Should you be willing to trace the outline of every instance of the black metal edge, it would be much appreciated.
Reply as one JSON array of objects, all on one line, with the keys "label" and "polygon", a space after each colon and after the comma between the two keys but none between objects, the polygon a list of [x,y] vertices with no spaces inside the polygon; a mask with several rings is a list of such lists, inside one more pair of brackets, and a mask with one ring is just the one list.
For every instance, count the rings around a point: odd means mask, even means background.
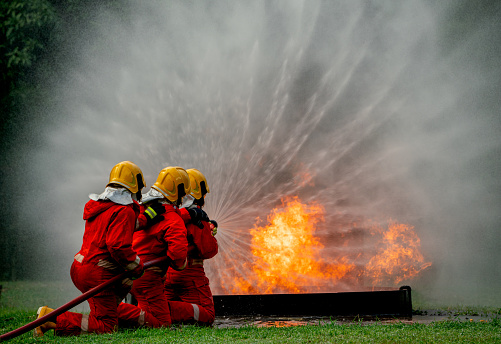
[{"label": "black metal edge", "polygon": [[243,295],[215,295],[214,300],[216,315],[237,315],[241,316],[250,315],[279,316],[332,316],[357,315],[408,317],[412,317],[411,287],[403,285],[400,289],[380,291],[298,294],[265,294]]}]

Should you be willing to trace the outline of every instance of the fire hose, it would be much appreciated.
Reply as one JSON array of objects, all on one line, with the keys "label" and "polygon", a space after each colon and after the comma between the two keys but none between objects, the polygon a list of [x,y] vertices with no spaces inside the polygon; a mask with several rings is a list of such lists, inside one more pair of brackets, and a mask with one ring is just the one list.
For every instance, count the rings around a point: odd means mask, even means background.
[{"label": "fire hose", "polygon": [[[100,292],[110,285],[128,276],[128,272],[124,272],[89,290],[78,297],[47,314],[37,319],[36,320],[10,332],[0,335],[0,342],[16,337],[29,331],[39,326],[65,312],[75,306],[81,303]],[[169,258],[167,256],[159,258],[144,263],[144,268],[146,268],[157,265],[162,262],[163,262]]]}]

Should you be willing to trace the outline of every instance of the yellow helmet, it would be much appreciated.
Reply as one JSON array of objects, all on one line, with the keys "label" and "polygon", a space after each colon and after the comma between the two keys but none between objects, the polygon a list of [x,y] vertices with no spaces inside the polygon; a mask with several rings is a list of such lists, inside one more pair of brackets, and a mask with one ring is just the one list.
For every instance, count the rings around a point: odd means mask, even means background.
[{"label": "yellow helmet", "polygon": [[114,166],[111,171],[108,185],[113,184],[117,184],[123,186],[133,193],[139,192],[142,188],[146,186],[142,171],[137,165],[129,161],[123,161]]},{"label": "yellow helmet", "polygon": [[159,175],[156,181],[152,187],[161,193],[167,199],[172,202],[176,202],[181,197],[189,193],[190,189],[190,184],[189,178],[186,171],[182,168],[178,167],[166,167],[160,171]]},{"label": "yellow helmet", "polygon": [[188,173],[190,180],[191,187],[191,191],[190,193],[195,199],[199,199],[203,197],[205,194],[210,192],[209,187],[207,181],[205,177],[199,170],[195,169],[189,169],[185,171]]}]

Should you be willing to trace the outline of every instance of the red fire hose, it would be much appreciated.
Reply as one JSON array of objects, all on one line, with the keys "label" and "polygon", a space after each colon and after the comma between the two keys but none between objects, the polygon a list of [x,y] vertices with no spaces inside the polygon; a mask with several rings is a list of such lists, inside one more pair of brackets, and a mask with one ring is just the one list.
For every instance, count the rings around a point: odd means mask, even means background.
[{"label": "red fire hose", "polygon": [[[0,335],[0,341],[4,341],[16,337],[29,331],[39,326],[63,313],[93,296],[105,289],[105,288],[121,279],[125,278],[128,272],[124,272],[101,284],[95,287],[69,302],[63,305],[46,315],[13,331]],[[145,269],[158,264],[168,259],[166,255],[165,257],[158,258],[145,263],[144,266]]]}]

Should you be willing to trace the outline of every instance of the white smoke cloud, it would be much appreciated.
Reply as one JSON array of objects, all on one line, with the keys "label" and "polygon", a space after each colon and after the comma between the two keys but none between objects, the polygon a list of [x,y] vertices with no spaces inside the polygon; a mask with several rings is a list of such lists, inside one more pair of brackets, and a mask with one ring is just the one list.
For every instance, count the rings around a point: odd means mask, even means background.
[{"label": "white smoke cloud", "polygon": [[[67,261],[58,263],[64,275],[80,245],[84,227],[80,216],[88,194],[102,190],[114,163],[131,159],[143,169],[148,187],[153,184],[160,169],[170,165],[199,168],[207,177],[211,190],[206,207],[210,215],[220,221],[222,241],[225,229],[245,237],[256,216],[265,218],[270,209],[280,204],[281,197],[289,195],[322,202],[327,210],[326,222],[319,232],[327,237],[340,215],[353,221],[392,218],[414,225],[422,241],[423,251],[434,264],[434,276],[425,282],[435,290],[454,285],[468,285],[458,292],[466,303],[473,300],[469,294],[500,283],[499,252],[493,243],[499,242],[500,184],[496,174],[500,167],[499,102],[489,93],[499,93],[499,64],[487,48],[496,28],[487,17],[453,46],[446,46],[448,27],[462,24],[448,14],[455,8],[418,1],[369,3],[365,1],[333,2],[299,1],[275,2],[134,2],[124,16],[106,11],[96,18],[94,30],[83,31],[81,45],[76,44],[75,60],[55,92],[62,101],[52,109],[65,119],[47,134],[48,145],[38,149],[32,163],[47,176],[44,185],[35,186],[46,203],[39,206],[40,213],[51,213],[44,226],[49,234],[60,240],[57,245]],[[310,172],[314,186],[297,184],[298,174]],[[472,287],[470,280],[475,279],[481,285]]]}]

